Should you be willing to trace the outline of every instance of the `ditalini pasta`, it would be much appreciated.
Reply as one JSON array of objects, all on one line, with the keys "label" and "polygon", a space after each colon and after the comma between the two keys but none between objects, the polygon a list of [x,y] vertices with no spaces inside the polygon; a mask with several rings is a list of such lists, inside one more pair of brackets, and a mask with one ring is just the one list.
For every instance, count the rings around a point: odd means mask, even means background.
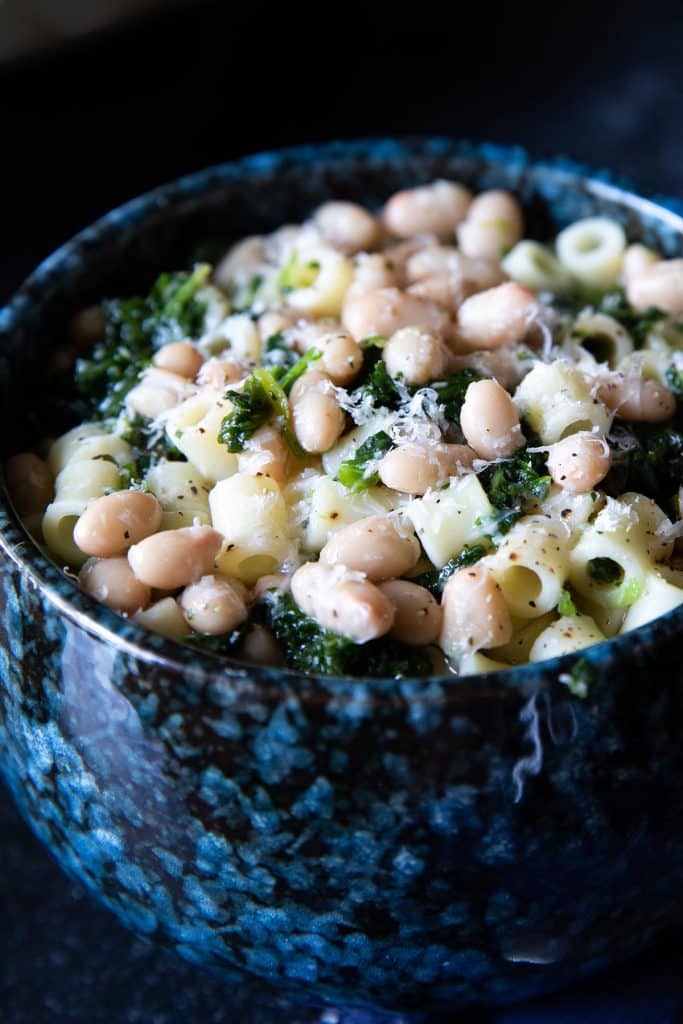
[{"label": "ditalini pasta", "polygon": [[525,237],[523,210],[513,194],[495,190],[474,196],[459,182],[439,181],[395,194],[377,213],[343,200],[325,203],[307,221],[236,242],[217,263],[159,276],[147,296],[105,301],[76,318],[70,342],[78,348],[87,319],[93,347],[76,361],[73,393],[60,398],[73,415],[36,453],[18,453],[4,467],[9,491],[28,531],[89,593],[152,631],[226,656],[285,664],[301,671],[382,676],[485,673],[574,652],[640,626],[683,603],[683,264],[629,241],[617,220],[597,216],[565,226],[556,239]]}]

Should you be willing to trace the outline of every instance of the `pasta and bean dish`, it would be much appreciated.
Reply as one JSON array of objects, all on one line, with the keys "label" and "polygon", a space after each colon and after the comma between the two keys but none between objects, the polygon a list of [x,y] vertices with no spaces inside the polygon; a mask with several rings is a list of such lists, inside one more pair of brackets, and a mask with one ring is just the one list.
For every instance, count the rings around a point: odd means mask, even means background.
[{"label": "pasta and bean dish", "polygon": [[[438,181],[392,195],[378,214],[348,201],[326,201],[306,222],[241,240],[211,264],[159,276],[148,295],[104,301],[75,315],[61,359],[74,363],[69,430],[7,460],[5,475],[11,498],[29,533],[90,595],[148,629],[221,655],[319,673],[392,677],[482,673],[575,651],[637,627],[683,603],[681,490],[683,462],[683,262],[628,241],[618,221],[597,216],[569,224],[553,241],[526,239],[523,210],[513,194],[492,189],[475,196],[458,182]],[[579,675],[566,681],[581,695],[587,686]]]}]

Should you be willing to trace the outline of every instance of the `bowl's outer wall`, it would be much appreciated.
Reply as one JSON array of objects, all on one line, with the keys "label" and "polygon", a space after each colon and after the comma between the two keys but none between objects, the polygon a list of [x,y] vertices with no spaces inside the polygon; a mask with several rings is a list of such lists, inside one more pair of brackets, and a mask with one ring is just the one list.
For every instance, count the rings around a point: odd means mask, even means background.
[{"label": "bowl's outer wall", "polygon": [[[674,917],[683,889],[680,629],[661,628],[657,644],[604,645],[592,662],[601,675],[584,701],[572,698],[552,667],[540,666],[520,688],[481,679],[470,685],[439,681],[329,681],[243,668],[183,669],[118,642],[64,606],[78,607],[68,580],[41,585],[22,561],[31,549],[8,514],[0,512],[5,558],[0,589],[0,752],[4,773],[26,817],[68,872],[81,879],[131,927],[165,941],[196,962],[249,974],[277,986],[297,986],[324,1000],[420,1009],[508,999],[541,991],[637,947]],[[674,254],[681,240],[667,218],[582,180],[569,169],[533,168],[522,156],[442,143],[366,144],[258,160],[245,169],[217,169],[102,227],[44,271],[55,287],[29,286],[1,351],[2,417],[13,427],[69,310],[127,280],[138,283],[182,261],[207,232],[240,234],[299,218],[327,196],[348,196],[376,204],[395,188],[440,176],[517,189],[538,232],[597,211],[620,216],[631,234]]]}]

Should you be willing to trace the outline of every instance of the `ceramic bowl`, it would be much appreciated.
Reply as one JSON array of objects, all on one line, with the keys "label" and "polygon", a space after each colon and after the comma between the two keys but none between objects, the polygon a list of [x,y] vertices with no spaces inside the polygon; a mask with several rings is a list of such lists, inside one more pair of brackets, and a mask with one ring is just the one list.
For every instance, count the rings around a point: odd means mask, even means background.
[{"label": "ceramic bowl", "polygon": [[[4,775],[25,817],[62,866],[134,930],[278,999],[422,1014],[477,1003],[493,1003],[540,993],[635,951],[678,916],[683,898],[683,820],[682,667],[683,609],[585,652],[595,679],[585,700],[571,695],[560,677],[573,664],[573,656],[477,678],[388,681],[320,678],[224,661],[146,633],[93,601],[61,574],[27,538],[4,495],[0,499],[0,759]],[[158,270],[185,266],[200,242],[266,230],[302,217],[327,197],[349,197],[376,206],[395,189],[445,176],[478,188],[514,188],[526,207],[530,233],[546,237],[576,218],[600,212],[622,220],[630,235],[672,255],[683,251],[683,221],[675,213],[563,162],[534,164],[519,150],[424,140],[339,143],[257,156],[195,174],[142,197],[103,218],[43,263],[0,316],[0,435],[6,456],[40,434],[42,372],[71,312],[99,297],[147,285]]]}]

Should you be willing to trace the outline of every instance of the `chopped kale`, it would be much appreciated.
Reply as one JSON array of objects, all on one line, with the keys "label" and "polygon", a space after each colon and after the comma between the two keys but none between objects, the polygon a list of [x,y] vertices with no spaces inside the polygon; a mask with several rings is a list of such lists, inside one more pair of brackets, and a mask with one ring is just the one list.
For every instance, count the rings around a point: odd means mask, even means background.
[{"label": "chopped kale", "polygon": [[506,533],[524,513],[529,503],[535,501],[542,501],[547,495],[552,480],[545,472],[546,467],[544,453],[532,452],[525,448],[509,459],[487,467],[480,476],[480,480],[495,511],[494,521],[496,533]]},{"label": "chopped kale", "polygon": [[229,656],[235,655],[251,627],[250,621],[245,621],[227,634],[217,635],[194,633],[190,633],[183,638],[184,642],[201,649],[218,655]]},{"label": "chopped kale", "polygon": [[286,343],[283,331],[279,331],[267,339],[262,359],[262,364],[273,371],[275,367],[281,368],[285,372],[291,368],[297,362],[298,356],[296,350]]},{"label": "chopped kale", "polygon": [[474,564],[487,554],[487,549],[482,543],[470,546],[466,545],[458,555],[451,559],[440,569],[424,573],[412,578],[411,582],[426,587],[435,597],[439,598],[446,584],[455,571],[463,567],[469,566]]},{"label": "chopped kale", "polygon": [[374,677],[388,677],[425,676],[431,672],[430,658],[421,650],[403,645],[394,639],[382,638],[357,646],[352,640],[326,630],[300,610],[290,595],[274,590],[266,593],[263,598],[266,623],[281,646],[288,667],[304,672],[332,675],[362,675]]},{"label": "chopped kale", "polygon": [[352,458],[341,463],[336,478],[340,482],[352,493],[357,493],[377,484],[379,480],[376,464],[394,445],[388,434],[384,431],[380,431],[369,438],[359,446]]},{"label": "chopped kale", "polygon": [[560,594],[560,597],[557,604],[557,609],[560,616],[575,616],[577,613],[577,609],[569,590],[563,589]]},{"label": "chopped kale", "polygon": [[289,405],[287,397],[283,389],[271,372],[264,368],[256,368],[246,379],[241,392],[231,390],[226,393],[226,398],[230,400],[233,406],[231,412],[223,418],[218,437],[219,442],[226,445],[229,451],[235,453],[243,451],[247,442],[259,428],[267,424],[276,423],[292,449],[298,455],[303,454],[293,433],[289,420]]},{"label": "chopped kale", "polygon": [[619,583],[623,578],[623,570],[619,563],[608,557],[597,557],[588,561],[587,566],[588,573],[592,579],[599,583],[610,584]]},{"label": "chopped kale", "polygon": [[123,407],[127,394],[138,381],[142,372],[150,363],[155,349],[170,341],[197,336],[201,333],[206,306],[196,295],[210,273],[209,265],[198,265],[191,274],[161,274],[148,296],[109,300],[104,303],[105,333],[103,340],[96,344],[90,358],[77,361],[75,376],[77,390],[89,403],[90,411],[95,410],[104,417],[116,417]]},{"label": "chopped kale", "polygon": [[436,389],[439,403],[443,405],[445,417],[460,430],[460,415],[466,392],[470,384],[481,379],[480,375],[472,369],[466,369],[449,375],[442,381],[435,381],[422,386]]},{"label": "chopped kale", "polygon": [[612,466],[601,486],[607,494],[615,497],[629,491],[641,493],[652,499],[663,508],[674,514],[673,502],[683,479],[683,431],[674,425],[676,418],[664,424],[633,424],[615,430],[615,442],[612,446]]},{"label": "chopped kale", "polygon": [[559,680],[568,686],[569,691],[575,696],[583,699],[587,696],[590,688],[596,681],[596,672],[586,658],[579,658],[568,673],[564,673],[560,675]]},{"label": "chopped kale", "polygon": [[153,420],[137,415],[129,419],[123,420],[124,428],[121,432],[122,438],[131,446],[133,458],[133,465],[128,469],[131,480],[139,480],[143,478],[148,470],[161,461],[181,461],[185,458],[170,440],[166,431],[163,427],[155,426]]},{"label": "chopped kale", "polygon": [[637,347],[643,346],[652,327],[666,317],[666,313],[654,307],[641,311],[635,310],[628,301],[623,291],[617,290],[604,294],[597,307],[597,312],[607,314],[618,321],[628,331]]}]

